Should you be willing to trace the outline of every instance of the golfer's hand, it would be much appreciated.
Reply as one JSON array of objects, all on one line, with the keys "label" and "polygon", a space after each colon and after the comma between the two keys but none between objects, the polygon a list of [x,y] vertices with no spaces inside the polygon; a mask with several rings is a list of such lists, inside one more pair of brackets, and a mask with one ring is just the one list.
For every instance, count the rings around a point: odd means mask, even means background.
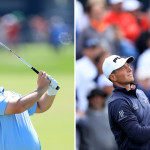
[{"label": "golfer's hand", "polygon": [[43,92],[45,92],[48,88],[50,84],[50,79],[49,81],[48,74],[46,72],[40,71],[38,76],[37,85],[37,89]]},{"label": "golfer's hand", "polygon": [[48,76],[48,77],[50,80],[51,81],[50,84],[51,87],[56,89],[57,85],[58,87],[58,82],[53,78],[49,75]]},{"label": "golfer's hand", "polygon": [[58,82],[53,78],[52,79],[49,75],[49,80],[51,78],[50,86],[49,87],[47,91],[47,94],[50,95],[56,95],[57,93],[56,87],[58,86]]}]

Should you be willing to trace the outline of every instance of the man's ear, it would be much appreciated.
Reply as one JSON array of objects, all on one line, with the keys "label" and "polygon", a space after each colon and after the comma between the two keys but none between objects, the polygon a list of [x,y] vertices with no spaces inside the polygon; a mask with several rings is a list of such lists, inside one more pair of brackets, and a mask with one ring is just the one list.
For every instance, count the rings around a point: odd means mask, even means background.
[{"label": "man's ear", "polygon": [[116,80],[116,75],[115,74],[111,74],[110,73],[109,78],[112,82],[115,82]]}]

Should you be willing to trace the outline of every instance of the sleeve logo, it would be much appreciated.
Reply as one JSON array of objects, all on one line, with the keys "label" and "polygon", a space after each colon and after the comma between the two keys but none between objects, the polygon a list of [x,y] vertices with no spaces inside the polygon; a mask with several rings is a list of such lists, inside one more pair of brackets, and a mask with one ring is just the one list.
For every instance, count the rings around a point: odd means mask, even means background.
[{"label": "sleeve logo", "polygon": [[120,121],[126,118],[127,116],[124,115],[124,111],[122,110],[120,111],[119,112],[119,117],[118,121]]}]

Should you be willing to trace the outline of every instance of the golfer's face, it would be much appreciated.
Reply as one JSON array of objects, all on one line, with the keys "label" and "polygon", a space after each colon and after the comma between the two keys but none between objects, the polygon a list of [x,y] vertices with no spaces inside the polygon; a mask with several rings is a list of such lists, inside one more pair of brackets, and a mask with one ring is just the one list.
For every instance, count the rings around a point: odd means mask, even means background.
[{"label": "golfer's face", "polygon": [[132,69],[128,63],[124,63],[126,64],[124,65],[120,68],[116,70],[116,75],[115,73],[117,80],[117,82],[123,84],[128,84],[134,81],[134,79]]}]

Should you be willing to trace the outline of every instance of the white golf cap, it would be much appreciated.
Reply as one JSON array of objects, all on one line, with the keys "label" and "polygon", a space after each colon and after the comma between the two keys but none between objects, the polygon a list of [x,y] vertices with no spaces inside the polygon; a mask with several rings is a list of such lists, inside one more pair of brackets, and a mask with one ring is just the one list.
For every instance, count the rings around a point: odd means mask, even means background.
[{"label": "white golf cap", "polygon": [[123,2],[123,0],[109,0],[109,3],[113,5],[116,4]]},{"label": "white golf cap", "polygon": [[141,3],[137,0],[125,0],[123,3],[122,8],[123,6],[123,10],[128,11],[133,11],[140,8],[141,7]]},{"label": "white golf cap", "polygon": [[133,61],[134,59],[134,57],[123,58],[117,55],[112,55],[108,57],[104,60],[102,68],[104,74],[109,80],[109,76],[114,70],[118,69],[123,66],[126,62],[129,63]]}]

